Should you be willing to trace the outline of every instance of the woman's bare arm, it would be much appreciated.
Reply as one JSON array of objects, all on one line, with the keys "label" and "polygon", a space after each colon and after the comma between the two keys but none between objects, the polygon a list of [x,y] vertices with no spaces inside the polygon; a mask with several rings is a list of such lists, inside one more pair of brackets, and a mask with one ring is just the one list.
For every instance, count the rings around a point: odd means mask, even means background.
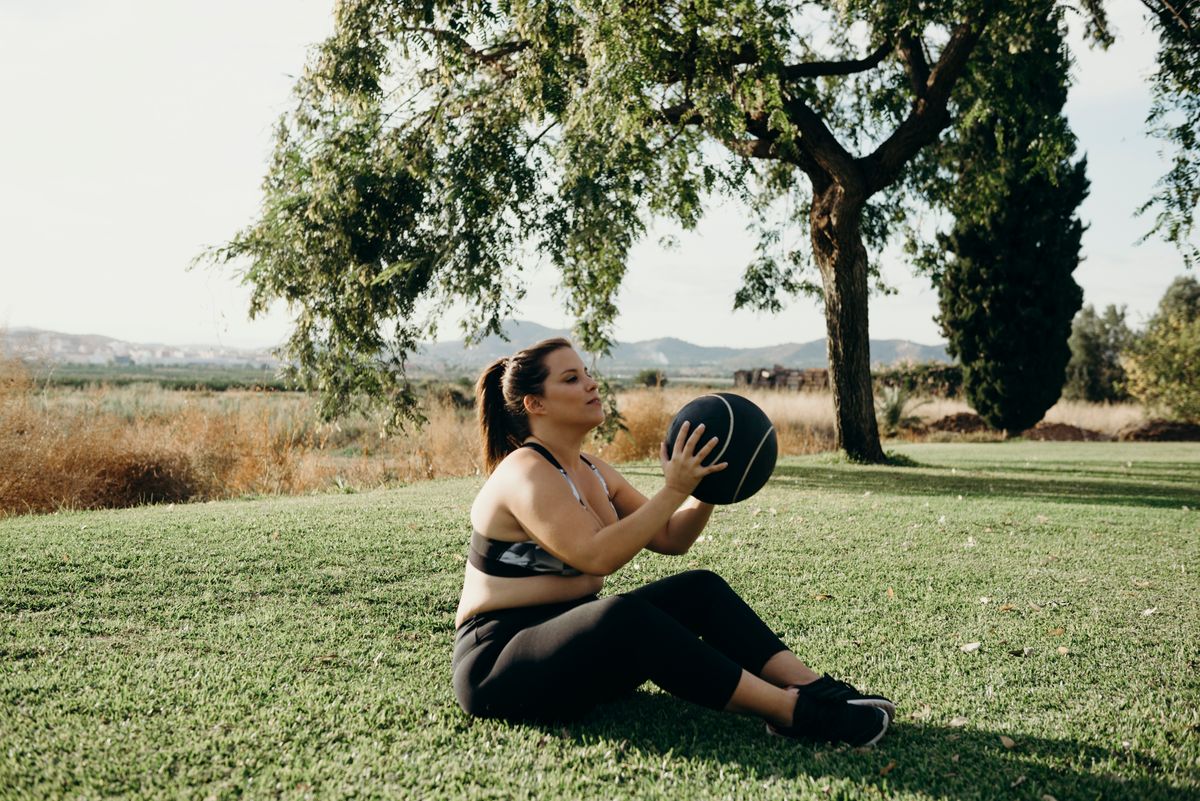
[{"label": "woman's bare arm", "polygon": [[504,492],[509,510],[529,535],[551,553],[573,567],[589,574],[606,575],[616,571],[668,527],[669,521],[704,476],[723,468],[724,464],[705,467],[701,464],[718,442],[714,437],[697,450],[703,428],[702,424],[690,433],[686,427],[681,430],[670,460],[664,462],[665,486],[631,513],[611,525],[603,526],[564,488],[559,472],[535,454],[517,454],[506,468]]},{"label": "woman's bare arm", "polygon": [[[713,505],[690,496],[670,517],[667,522],[650,540],[644,547],[648,550],[667,555],[680,555],[687,552],[705,528],[714,509]],[[649,500],[634,487],[612,466],[595,457],[588,457],[601,472],[612,493],[611,501],[622,519],[636,511]]]}]

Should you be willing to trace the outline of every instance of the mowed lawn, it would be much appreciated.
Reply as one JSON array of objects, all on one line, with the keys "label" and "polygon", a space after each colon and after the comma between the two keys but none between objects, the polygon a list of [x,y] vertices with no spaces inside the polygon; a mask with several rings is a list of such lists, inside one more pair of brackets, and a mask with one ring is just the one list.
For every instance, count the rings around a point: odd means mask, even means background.
[{"label": "mowed lawn", "polygon": [[[722,574],[809,664],[896,699],[898,719],[878,748],[860,750],[767,737],[760,721],[694,708],[651,687],[566,726],[530,726],[467,719],[449,685],[453,617],[464,566],[469,506],[480,479],[431,481],[389,491],[12,518],[0,521],[0,798],[435,798],[1058,799],[1196,799],[1200,794],[1200,453],[1198,444],[1017,443],[896,445],[916,466],[862,468],[827,456],[788,458],[759,496],[716,513],[704,539],[682,558],[644,554],[608,580],[606,595],[688,568],[709,568]],[[661,482],[657,465],[640,465],[627,473],[646,492]]]}]

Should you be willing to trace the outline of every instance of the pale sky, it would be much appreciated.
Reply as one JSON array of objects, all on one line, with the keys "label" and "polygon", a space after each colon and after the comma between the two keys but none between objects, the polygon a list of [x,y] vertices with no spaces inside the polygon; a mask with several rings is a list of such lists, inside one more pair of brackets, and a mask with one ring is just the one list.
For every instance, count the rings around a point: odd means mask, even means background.
[{"label": "pale sky", "polygon": [[[236,346],[274,345],[286,338],[290,318],[282,306],[256,321],[247,320],[248,293],[230,269],[186,268],[205,247],[222,243],[254,218],[271,147],[273,124],[293,103],[289,92],[311,46],[330,33],[332,0],[55,0],[0,0],[0,94],[8,108],[0,135],[0,326],[101,334],[131,341]],[[1149,99],[1144,80],[1153,70],[1154,41],[1144,34],[1137,0],[1119,0],[1110,5],[1120,40],[1106,53],[1077,48],[1076,84],[1067,111],[1090,165],[1091,194],[1083,206],[1085,260],[1074,274],[1088,304],[1128,304],[1133,323],[1141,325],[1173,278],[1185,271],[1180,255],[1158,241],[1135,245],[1151,221],[1133,216],[1166,168],[1143,131]],[[671,251],[657,247],[662,228],[635,249],[621,294],[617,338],[626,342],[670,335],[704,345],[753,346],[824,337],[823,315],[813,300],[796,299],[778,316],[731,311],[732,298],[753,248],[737,208],[718,206]],[[897,252],[883,255],[884,274],[899,294],[871,299],[870,336],[930,343],[938,342],[936,294],[925,279],[913,277]],[[530,274],[530,292],[517,317],[566,328],[572,322],[550,290],[557,280],[550,271]],[[456,321],[443,321],[441,339],[458,338]]]}]

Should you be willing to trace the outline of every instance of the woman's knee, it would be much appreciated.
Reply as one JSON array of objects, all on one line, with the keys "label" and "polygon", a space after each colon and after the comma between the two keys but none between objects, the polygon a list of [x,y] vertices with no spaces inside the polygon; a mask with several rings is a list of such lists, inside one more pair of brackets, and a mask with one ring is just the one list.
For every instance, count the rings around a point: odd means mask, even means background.
[{"label": "woman's knee", "polygon": [[715,572],[707,569],[693,569],[679,574],[679,578],[698,591],[723,591],[728,590],[729,586],[725,579]]},{"label": "woman's knee", "polygon": [[624,625],[644,617],[645,611],[649,605],[639,599],[623,595],[616,595],[604,598],[594,603],[596,619],[594,625],[603,626]]}]

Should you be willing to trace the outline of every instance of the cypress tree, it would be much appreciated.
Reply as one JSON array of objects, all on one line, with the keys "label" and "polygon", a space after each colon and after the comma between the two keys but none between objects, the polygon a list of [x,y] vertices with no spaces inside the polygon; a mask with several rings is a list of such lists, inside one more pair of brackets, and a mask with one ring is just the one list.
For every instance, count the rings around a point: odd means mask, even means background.
[{"label": "cypress tree", "polygon": [[[1071,276],[1078,263],[1083,227],[1075,212],[1087,194],[1086,159],[1070,164],[1075,145],[1062,113],[1067,91],[1067,56],[1061,19],[1050,7],[1027,30],[1026,46],[993,51],[992,57],[1009,68],[989,71],[989,80],[1005,80],[1004,88],[978,82],[968,87],[975,101],[970,120],[953,146],[957,176],[956,188],[948,206],[957,218],[951,232],[938,238],[946,255],[939,277],[939,322],[948,340],[948,351],[962,363],[964,390],[970,404],[988,424],[1013,436],[1039,421],[1061,394],[1070,353],[1068,343],[1072,320],[1082,303],[1082,292]],[[1047,150],[1045,132],[1056,127],[1065,132],[1057,148]],[[1007,104],[1003,97],[1022,97],[1024,102]]]}]

